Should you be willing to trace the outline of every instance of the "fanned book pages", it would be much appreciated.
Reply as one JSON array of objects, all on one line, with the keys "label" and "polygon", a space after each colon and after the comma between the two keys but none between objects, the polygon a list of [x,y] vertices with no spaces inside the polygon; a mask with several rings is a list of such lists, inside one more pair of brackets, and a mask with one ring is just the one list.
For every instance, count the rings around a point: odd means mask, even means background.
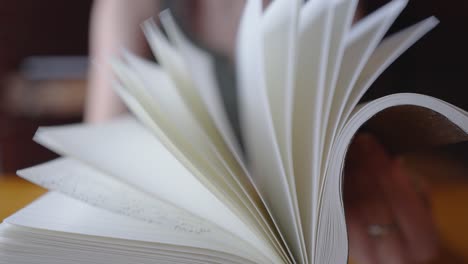
[{"label": "fanned book pages", "polygon": [[167,10],[159,15],[165,34],[152,22],[144,23],[143,29],[159,64],[125,53],[111,63],[117,77],[114,88],[133,114],[98,125],[82,124],[42,128],[37,131],[34,140],[64,157],[17,172],[20,176],[51,191],[5,220],[0,226],[0,263],[346,263],[348,256],[347,236],[341,190],[343,165],[347,148],[358,129],[368,120],[388,146],[402,151],[467,140],[468,113],[438,99],[416,94],[394,94],[363,104],[357,104],[372,82],[402,53],[438,23],[431,17],[383,39],[385,33],[407,3],[403,0],[394,0],[354,24],[352,24],[358,0],[275,0],[263,11],[261,0],[247,0],[239,27],[236,58],[239,110],[243,142],[239,142],[228,119],[215,77],[213,57],[187,40]]}]

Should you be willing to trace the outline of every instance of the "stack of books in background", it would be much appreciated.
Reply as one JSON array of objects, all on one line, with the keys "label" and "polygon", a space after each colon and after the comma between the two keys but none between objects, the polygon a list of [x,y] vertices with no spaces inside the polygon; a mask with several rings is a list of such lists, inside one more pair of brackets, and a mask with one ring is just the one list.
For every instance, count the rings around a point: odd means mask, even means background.
[{"label": "stack of books in background", "polygon": [[20,168],[50,159],[55,155],[34,143],[31,138],[38,126],[76,122],[81,120],[86,90],[86,80],[88,60],[86,56],[33,56],[23,60],[18,70],[7,74],[2,81],[1,107],[2,117],[0,123],[0,173],[12,173]]}]

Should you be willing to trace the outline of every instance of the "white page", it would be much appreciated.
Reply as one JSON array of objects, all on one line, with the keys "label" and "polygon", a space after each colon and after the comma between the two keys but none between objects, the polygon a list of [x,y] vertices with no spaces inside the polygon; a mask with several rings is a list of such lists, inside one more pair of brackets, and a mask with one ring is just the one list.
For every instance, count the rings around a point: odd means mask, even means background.
[{"label": "white page", "polygon": [[267,99],[269,103],[269,111],[275,132],[276,139],[282,159],[293,200],[298,200],[295,196],[295,185],[292,173],[291,133],[293,98],[294,73],[296,69],[297,43],[297,35],[300,1],[294,0],[276,0],[269,4],[264,13],[262,18],[261,27],[263,41],[265,78]]},{"label": "white page", "polygon": [[348,101],[344,110],[344,114],[341,119],[340,124],[340,129],[348,118],[354,108],[358,103],[361,98],[370,86],[385,69],[395,61],[398,57],[418,40],[438,24],[438,19],[431,17],[426,19],[383,40],[369,59],[366,65],[363,69],[351,93]]},{"label": "white page", "polygon": [[174,231],[176,237],[185,240],[206,242],[228,234],[208,221],[199,218],[185,211],[174,206],[169,202],[161,200],[156,196],[151,196],[90,167],[81,162],[68,158],[60,158],[55,160],[26,169],[18,171],[18,175],[25,179],[51,191],[56,191],[83,202],[99,208],[105,209],[118,214],[131,217],[146,223],[153,224],[156,230]]},{"label": "white page", "polygon": [[[124,75],[133,74],[137,75],[143,81],[145,86],[154,105],[156,105],[160,113],[157,122],[162,125],[167,124],[174,125],[166,128],[162,127],[171,138],[178,133],[180,137],[171,139],[175,142],[183,140],[190,146],[181,148],[184,150],[191,149],[193,154],[203,157],[212,165],[217,164],[218,170],[222,171],[223,176],[222,181],[228,180],[225,176],[232,177],[228,184],[234,191],[240,195],[254,195],[253,192],[248,193],[244,190],[250,186],[250,182],[245,177],[244,173],[239,167],[232,164],[234,160],[230,159],[230,153],[216,142],[212,139],[217,137],[216,131],[208,131],[204,125],[197,122],[195,118],[167,73],[155,64],[132,55],[128,54],[126,57],[128,62]],[[244,179],[243,183],[237,182],[238,178]],[[224,164],[230,160],[233,161],[227,166]],[[243,188],[243,192],[238,188]],[[245,196],[243,200],[247,200]],[[194,156],[188,157],[189,159]]]},{"label": "white page", "polygon": [[[52,234],[56,236],[62,235],[66,238],[74,239],[73,234],[92,236],[86,239],[92,243],[94,236],[104,239],[108,244],[120,244],[129,247],[133,244],[148,242],[153,244],[144,244],[155,251],[159,248],[166,248],[174,251],[200,253],[207,250],[214,256],[221,256],[225,253],[232,254],[259,259],[258,253],[248,247],[242,246],[231,240],[221,239],[212,241],[195,238],[204,235],[189,234],[176,231],[172,229],[163,228],[155,223],[148,223],[126,216],[113,213],[90,205],[55,192],[50,192],[27,206],[5,220],[4,222],[12,225],[39,229],[45,236],[47,231],[58,232],[65,232]],[[188,239],[187,235],[196,237]]]},{"label": "white page", "polygon": [[[359,128],[367,121],[378,113],[388,108],[401,105],[410,105],[419,106],[430,109],[441,114],[457,126],[463,131],[468,134],[468,116],[452,105],[435,98],[418,94],[405,93],[401,94],[394,94],[380,98],[365,104],[360,105],[354,110],[345,126],[338,136],[332,152],[331,158],[327,172],[327,183],[324,189],[324,196],[331,198],[323,201],[322,207],[325,209],[321,215],[320,223],[325,224],[319,230],[318,242],[320,252],[324,252],[321,259],[317,259],[317,263],[344,263],[347,261],[348,249],[346,226],[344,211],[342,200],[342,176],[346,152],[353,137]],[[332,236],[326,230],[335,230]]]},{"label": "white page", "polygon": [[[198,124],[202,124],[201,128],[212,126],[212,122],[206,108],[200,95],[194,87],[186,62],[177,49],[172,46],[152,21],[147,21],[143,29],[153,53],[164,68],[169,74],[181,96]],[[205,160],[205,162],[199,160],[194,162],[194,153],[200,148],[194,148],[190,151],[186,148],[181,152],[185,154],[187,160],[191,160],[194,166],[203,173],[195,174],[199,177],[211,177],[210,180],[204,180],[205,185],[213,182],[213,178],[218,173],[218,178],[222,179],[222,175],[229,172],[223,171],[219,171],[221,166],[218,162],[214,164],[208,161],[211,160],[204,155],[197,155],[199,159]],[[168,133],[165,127],[161,128],[170,139],[173,135],[181,131],[176,130]],[[181,138],[172,141],[177,145]],[[145,98],[143,97],[136,99],[141,102]],[[231,202],[231,206],[236,207],[236,203]],[[131,85],[125,88],[135,88]],[[184,133],[190,133],[192,130],[189,130]],[[159,126],[161,121],[156,121]],[[213,129],[207,132],[213,133]],[[217,169],[217,173],[212,171]],[[216,181],[219,185],[219,179]],[[213,165],[217,167],[213,169]],[[234,197],[229,195],[231,199]],[[213,153],[207,156],[212,156]],[[225,188],[218,188],[219,189],[227,189]],[[205,146],[207,144],[200,144]],[[206,151],[204,154],[208,154]]]},{"label": "white page", "polygon": [[[178,49],[171,44],[151,19],[144,23],[143,29],[149,45],[155,56],[162,67],[170,76],[181,96],[192,113],[198,123],[203,124],[202,128],[213,126],[211,117],[205,106],[201,95],[197,90],[195,86],[194,81],[191,77],[190,69],[187,64],[186,60]],[[205,63],[197,66],[202,67],[208,67],[209,65]],[[214,132],[212,131],[206,131],[208,134]],[[209,69],[205,69],[202,71],[206,71]]]},{"label": "white page", "polygon": [[257,238],[255,234],[223,202],[202,184],[155,138],[144,128],[132,119],[127,118],[106,124],[90,126],[77,125],[53,128],[41,128],[38,132],[36,137],[37,141],[58,153],[75,158],[145,192],[156,196],[194,214],[211,221],[227,230],[245,230],[238,234],[244,238]]},{"label": "white page", "polygon": [[[139,69],[134,73],[145,79],[147,88],[154,94],[153,101],[157,101],[161,102],[167,99],[167,93],[174,95],[173,98],[178,100],[177,104],[173,101],[168,101],[166,105],[166,113],[161,115],[160,119],[184,110],[186,119],[180,119],[175,116],[169,119],[169,123],[177,123],[180,125],[175,130],[167,131],[163,126],[162,128],[170,138],[175,134],[183,133],[182,137],[177,139],[172,139],[176,144],[184,138],[188,144],[194,144],[190,153],[186,147],[185,149],[187,159],[194,159],[193,153],[200,152],[197,156],[206,161],[204,165],[196,164],[197,166],[210,167],[218,171],[218,180],[231,180],[227,184],[232,188],[236,188],[236,184],[232,180],[241,180],[241,186],[245,192],[246,189],[251,197],[255,196],[255,192],[251,191],[252,186],[248,180],[244,175],[246,171],[241,160],[232,161],[231,152],[223,147],[222,139],[219,135],[219,131],[213,125],[206,110],[200,100],[200,95],[191,82],[189,76],[184,75],[187,68],[185,62],[176,49],[172,47],[158,29],[151,22],[147,22],[144,28],[150,43],[156,55],[160,57],[162,64],[172,78],[174,85],[170,88],[160,90],[158,78],[153,75],[147,67],[142,67],[138,60],[132,59],[132,66]],[[176,66],[171,65],[171,60],[179,61],[178,65],[183,65],[182,69],[176,69]],[[213,91],[209,89],[203,92],[204,97]],[[205,74],[212,69],[199,69]],[[129,75],[132,69],[128,67],[126,74]],[[235,191],[237,195],[241,195],[238,187]],[[227,175],[231,175],[231,179],[223,178]],[[205,63],[197,67],[209,66]],[[184,125],[189,125],[189,128],[184,128]],[[245,196],[241,201],[246,202]],[[202,175],[209,175],[206,171]],[[156,123],[165,123],[158,120]],[[226,162],[230,167],[226,168]],[[130,83],[128,88],[132,88]],[[260,206],[257,202],[256,207]],[[194,163],[200,163],[195,160]],[[141,101],[146,98],[141,98]]]},{"label": "white page", "polygon": [[226,113],[216,80],[213,58],[206,52],[198,48],[192,44],[185,37],[174,21],[168,10],[161,13],[161,20],[169,36],[178,48],[186,63],[191,77],[194,83],[194,87],[199,93],[204,104],[216,127],[230,150],[244,170],[246,171],[239,145],[233,133],[233,130]]},{"label": "white page", "polygon": [[133,243],[125,245],[114,244],[102,239],[94,237],[90,240],[88,240],[83,243],[82,239],[89,237],[77,235],[56,236],[51,236],[42,232],[28,228],[21,228],[8,225],[7,228],[0,226],[0,242],[2,253],[1,264],[18,263],[53,264],[72,264],[81,263],[106,264],[110,263],[117,264],[126,264],[131,263],[148,264],[159,263],[163,264],[186,263],[191,263],[202,264],[209,263],[213,264],[218,263],[222,264],[226,263],[241,264],[247,263],[251,264],[258,263],[258,261],[250,261],[245,258],[226,254],[217,254],[213,256],[212,252],[204,250],[196,250],[199,252],[188,252],[175,251],[168,249],[158,249],[149,247],[143,243]]},{"label": "white page", "polygon": [[323,0],[311,0],[301,9],[298,37],[298,55],[295,76],[293,128],[293,147],[294,175],[296,183],[298,201],[309,260],[313,259],[312,253],[314,232],[316,224],[315,219],[316,206],[317,180],[319,173],[319,147],[320,125],[324,92],[325,74],[331,30],[331,6]]},{"label": "white page", "polygon": [[237,65],[241,124],[244,137],[247,154],[251,162],[253,178],[261,194],[272,213],[282,233],[296,260],[302,260],[302,254],[300,236],[292,200],[279,149],[275,140],[274,129],[269,112],[263,63],[263,47],[261,37],[261,1],[255,0],[248,0],[240,24],[237,47]]},{"label": "white page", "polygon": [[115,61],[113,65],[115,71],[117,75],[128,90],[132,90],[136,97],[138,92],[142,95],[138,96],[142,104],[146,103],[151,111],[152,116],[163,130],[167,134],[179,143],[185,141],[186,148],[196,148],[206,155],[210,155],[208,148],[208,136],[204,134],[201,127],[177,90],[175,84],[167,72],[156,64],[139,58],[129,53],[123,53],[127,63]]},{"label": "white page", "polygon": [[[132,90],[142,104],[146,101],[150,101],[146,104],[151,113],[151,116],[163,131],[184,154],[190,160],[197,166],[199,171],[204,171],[203,176],[210,177],[212,184],[216,185],[221,189],[232,191],[237,187],[231,182],[225,182],[224,175],[229,173],[222,162],[213,150],[215,150],[213,143],[210,139],[210,135],[206,135],[179,93],[169,76],[160,68],[156,65],[142,60],[134,56],[126,55],[129,65],[113,63],[118,75],[125,83],[128,90]],[[142,93],[139,97],[137,93],[140,90]]]},{"label": "white page", "polygon": [[[186,63],[190,76],[194,83],[194,89],[197,89],[209,114],[214,122],[215,127],[211,123],[199,124],[208,135],[209,139],[213,142],[213,148],[216,148],[216,153],[221,162],[227,166],[228,173],[232,171],[230,175],[237,185],[239,185],[241,192],[247,196],[243,198],[245,203],[252,203],[254,208],[250,207],[251,212],[260,223],[266,234],[272,240],[276,240],[271,229],[271,225],[267,223],[268,214],[253,182],[245,165],[239,145],[232,132],[232,128],[229,123],[219,93],[214,74],[212,58],[205,52],[196,47],[188,41],[178,27],[168,11],[164,11],[161,15],[161,19],[164,27],[170,38],[174,43],[180,54]],[[145,76],[152,79],[153,75],[149,73],[144,73],[143,67],[139,67],[136,73],[140,73],[142,78]],[[153,31],[154,23],[145,23],[145,27],[147,32]],[[168,91],[165,91],[153,99],[163,98]],[[201,146],[195,147],[198,149],[202,148],[208,144],[201,141]],[[175,108],[179,108],[169,103],[168,109]],[[147,84],[149,85],[153,84],[158,81],[154,79]],[[152,38],[156,38],[163,37],[155,33]],[[133,67],[137,67],[137,63],[134,59]],[[193,135],[193,130],[186,130]],[[281,249],[277,240],[275,244]],[[157,40],[157,42],[162,42],[162,40]],[[184,120],[180,123],[186,123]],[[228,176],[226,172],[224,175]]]},{"label": "white page", "polygon": [[[338,123],[348,98],[350,92],[356,81],[359,74],[370,56],[390,26],[405,6],[408,0],[393,0],[373,13],[361,20],[352,28],[347,40],[347,44],[335,90],[332,106],[330,110],[329,122],[327,126],[327,131],[325,141],[324,155],[325,159],[322,162],[322,172],[326,165],[334,138],[337,133]],[[320,186],[323,183],[323,179],[320,179]]]},{"label": "white page", "polygon": [[132,90],[134,94],[140,98],[140,102],[144,103],[151,112],[153,118],[163,131],[190,162],[197,168],[191,171],[196,175],[197,170],[201,172],[198,177],[205,184],[236,212],[245,221],[263,236],[268,238],[277,251],[282,251],[281,245],[275,236],[272,226],[268,221],[268,214],[248,178],[242,175],[243,171],[238,167],[233,168],[233,163],[227,164],[228,157],[219,153],[217,148],[211,140],[216,135],[206,135],[189,110],[172,82],[162,69],[153,63],[145,61],[129,54],[125,55],[130,66],[114,63],[114,67],[121,79],[127,83],[127,90]]},{"label": "white page", "polygon": [[320,152],[323,152],[327,126],[334,95],[336,83],[339,75],[344,52],[346,45],[346,41],[356,10],[358,4],[358,0],[335,0],[329,2],[332,7],[332,26],[330,39],[328,60],[326,66],[326,72],[325,87],[321,123],[321,127]]},{"label": "white page", "polygon": [[[127,56],[130,64],[128,66],[122,63],[114,63],[114,68],[119,77],[125,84],[126,88],[148,112],[150,116],[163,132],[172,142],[196,168],[196,170],[201,171],[201,177],[210,179],[212,180],[204,182],[212,184],[225,191],[231,191],[235,187],[226,184],[224,176],[228,172],[213,150],[215,150],[208,136],[201,130],[200,123],[198,123],[175,88],[172,81],[167,76],[164,72],[160,72],[159,68],[148,63],[144,63],[135,57]],[[233,199],[232,193],[229,198]]]},{"label": "white page", "polygon": [[301,1],[293,0],[278,0],[270,3],[266,9],[261,19],[261,24],[262,42],[264,54],[263,58],[265,75],[266,93],[269,108],[268,111],[268,117],[272,122],[274,131],[275,141],[279,150],[291,198],[296,224],[298,228],[299,239],[301,244],[301,262],[308,263],[307,254],[297,197],[296,184],[294,177],[292,158],[292,117],[294,93],[294,84],[296,67],[298,27],[299,23],[299,9],[302,5]]}]

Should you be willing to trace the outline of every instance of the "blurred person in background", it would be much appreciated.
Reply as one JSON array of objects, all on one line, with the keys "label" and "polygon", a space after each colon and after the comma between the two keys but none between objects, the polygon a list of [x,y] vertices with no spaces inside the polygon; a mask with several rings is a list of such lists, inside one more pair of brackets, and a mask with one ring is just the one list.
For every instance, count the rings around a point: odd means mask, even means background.
[{"label": "blurred person in background", "polygon": [[[362,133],[356,136],[348,152],[345,171],[344,200],[349,240],[350,257],[359,263],[425,263],[437,254],[437,237],[426,195],[414,182],[408,173],[404,170],[400,159],[391,155],[372,134]],[[123,47],[141,56],[149,56],[150,53],[139,25],[145,20],[158,14],[161,9],[170,8],[181,26],[197,44],[208,50],[214,55],[220,85],[228,113],[236,128],[236,100],[234,71],[232,64],[237,26],[244,4],[242,0],[218,0],[166,1],[144,0],[133,1],[123,0],[96,0],[92,9],[91,22],[90,55],[94,62],[90,73],[88,97],[85,112],[85,122],[102,122],[127,110],[111,88],[112,73],[107,63],[111,57],[118,56]],[[356,20],[363,13],[360,6]],[[265,6],[269,3],[263,0]]]}]

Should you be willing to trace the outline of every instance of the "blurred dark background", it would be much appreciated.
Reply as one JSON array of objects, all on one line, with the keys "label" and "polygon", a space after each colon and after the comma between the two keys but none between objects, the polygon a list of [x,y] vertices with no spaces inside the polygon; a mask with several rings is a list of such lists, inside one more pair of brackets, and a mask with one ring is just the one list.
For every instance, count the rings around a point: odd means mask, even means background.
[{"label": "blurred dark background", "polygon": [[[88,31],[88,21],[92,0],[69,1],[53,0],[40,1],[28,0],[0,0],[1,5],[0,14],[0,171],[6,173],[52,158],[53,154],[33,143],[31,139],[37,126],[80,121],[81,117],[82,97],[84,92],[83,77],[58,76],[55,80],[47,77],[38,80],[25,75],[25,59],[35,56],[83,56],[87,55]],[[43,71],[34,64],[32,71]],[[35,64],[40,64],[40,58]]]},{"label": "blurred dark background", "polygon": [[[16,170],[53,158],[54,154],[34,143],[32,138],[38,126],[61,124],[81,121],[86,85],[86,75],[89,17],[92,1],[34,0],[0,0],[0,181],[3,175],[13,175]],[[393,32],[432,15],[436,16],[441,22],[436,28],[402,56],[380,77],[365,96],[364,101],[394,92],[415,92],[434,96],[468,110],[468,0],[410,0],[408,5],[391,30]],[[462,175],[458,178],[441,181],[439,176],[434,181],[440,186],[433,194],[433,208],[446,250],[456,252],[452,258],[445,258],[439,263],[466,263],[468,248],[465,228],[468,212],[460,208],[466,208],[467,186],[466,168],[459,169],[451,164],[440,166],[441,170],[434,170],[434,166],[427,166],[428,160],[416,157],[422,161],[414,163],[422,165],[416,170],[426,175]],[[3,177],[4,181],[0,192],[0,213],[5,217],[44,192],[36,187],[15,181],[5,181],[16,177]],[[362,3],[367,13],[389,1],[383,0],[368,0]],[[437,159],[428,163],[437,164],[444,161]],[[465,157],[468,147],[465,143]]]},{"label": "blurred dark background", "polygon": [[[9,1],[1,0],[0,12],[0,171],[6,173],[52,158],[53,154],[33,143],[31,139],[38,126],[80,121],[86,84],[86,76],[83,64],[86,60],[88,41],[88,22],[92,0],[71,1],[49,0],[40,1],[26,0]],[[427,94],[440,98],[468,110],[468,40],[468,2],[460,0],[455,1],[427,0],[411,0],[391,31],[395,31],[434,14],[441,22],[437,28],[426,36],[392,65],[375,84],[365,96],[366,100],[390,93],[408,91]],[[362,3],[366,10],[371,11],[388,1],[374,0]],[[65,60],[54,60],[51,64],[41,56],[67,56]],[[54,76],[54,68],[71,68],[61,76]]]},{"label": "blurred dark background", "polygon": [[[443,1],[439,0],[410,0],[407,6],[390,31],[390,33],[417,22],[432,15],[440,20],[439,25],[431,32],[425,36],[392,65],[379,79],[368,92],[365,99],[369,99],[396,92],[415,92],[429,95],[439,98],[468,110],[468,9],[468,1],[458,0]],[[373,10],[389,1],[379,0],[371,0],[366,3],[366,9]]]},{"label": "blurred dark background", "polygon": [[[389,94],[404,92],[418,93],[436,97],[468,111],[468,1],[458,0],[443,1],[439,0],[409,0],[408,4],[387,34],[391,34],[430,16],[434,16],[441,20],[439,24],[399,58],[380,76],[363,97],[362,101],[366,101]],[[436,152],[462,163],[468,169],[468,141],[440,147]],[[366,12],[370,12],[390,1],[386,0],[371,0],[362,2]]]}]

